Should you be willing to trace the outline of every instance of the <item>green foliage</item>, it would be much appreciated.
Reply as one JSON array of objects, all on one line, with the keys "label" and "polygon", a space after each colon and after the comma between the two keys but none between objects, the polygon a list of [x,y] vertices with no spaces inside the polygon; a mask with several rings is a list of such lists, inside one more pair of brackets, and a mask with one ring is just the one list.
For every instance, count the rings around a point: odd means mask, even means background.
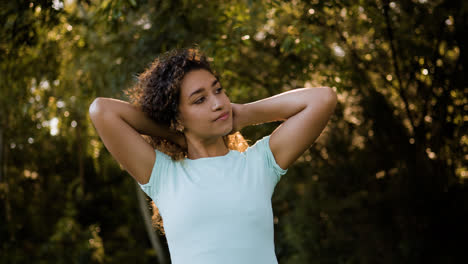
[{"label": "green foliage", "polygon": [[[418,263],[425,262],[454,263],[462,257],[462,240],[468,233],[464,220],[468,215],[466,179],[468,175],[466,164],[468,142],[466,134],[466,54],[467,4],[462,1],[275,1],[150,1],[128,0],[78,1],[8,1],[0,8],[0,93],[0,224],[0,263],[97,263],[156,262],[156,257],[147,238],[137,204],[133,180],[109,154],[99,139],[88,117],[88,107],[96,96],[123,98],[122,90],[133,83],[137,74],[143,71],[157,55],[170,49],[198,44],[210,58],[233,102],[246,103],[298,87],[331,86],[338,92],[339,102],[335,114],[321,137],[290,169],[277,186],[273,200],[275,216],[275,243],[279,263]],[[245,128],[242,132],[252,142],[274,129],[278,123]]]}]

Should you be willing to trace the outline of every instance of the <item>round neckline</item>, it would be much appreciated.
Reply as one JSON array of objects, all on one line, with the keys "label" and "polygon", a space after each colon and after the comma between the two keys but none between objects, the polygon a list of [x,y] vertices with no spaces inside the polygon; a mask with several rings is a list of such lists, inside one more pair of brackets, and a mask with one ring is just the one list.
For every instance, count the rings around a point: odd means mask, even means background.
[{"label": "round neckline", "polygon": [[230,155],[233,151],[234,150],[229,149],[228,153],[224,155],[211,157],[204,157],[196,159],[190,159],[186,157],[183,159],[186,161],[192,162],[203,161],[207,160],[205,161],[220,159],[224,158]]}]

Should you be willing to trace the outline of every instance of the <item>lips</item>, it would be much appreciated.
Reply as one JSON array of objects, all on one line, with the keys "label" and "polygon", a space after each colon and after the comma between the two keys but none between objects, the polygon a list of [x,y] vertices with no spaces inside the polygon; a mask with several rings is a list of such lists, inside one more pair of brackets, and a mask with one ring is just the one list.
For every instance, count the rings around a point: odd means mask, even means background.
[{"label": "lips", "polygon": [[229,112],[225,112],[223,113],[216,118],[215,121],[216,121],[221,118],[225,117],[229,115]]}]

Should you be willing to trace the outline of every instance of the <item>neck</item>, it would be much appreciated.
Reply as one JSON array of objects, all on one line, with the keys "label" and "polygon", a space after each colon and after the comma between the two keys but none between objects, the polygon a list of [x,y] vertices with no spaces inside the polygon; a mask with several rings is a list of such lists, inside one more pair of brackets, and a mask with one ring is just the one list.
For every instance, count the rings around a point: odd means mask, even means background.
[{"label": "neck", "polygon": [[206,139],[195,138],[189,135],[186,135],[187,147],[187,159],[196,159],[209,157],[224,156],[230,151],[224,142],[223,137],[214,137]]}]

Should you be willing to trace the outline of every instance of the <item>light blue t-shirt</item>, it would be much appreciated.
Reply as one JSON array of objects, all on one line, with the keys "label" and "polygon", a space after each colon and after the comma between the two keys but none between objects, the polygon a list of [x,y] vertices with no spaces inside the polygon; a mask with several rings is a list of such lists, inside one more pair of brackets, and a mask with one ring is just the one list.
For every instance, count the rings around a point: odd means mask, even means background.
[{"label": "light blue t-shirt", "polygon": [[172,161],[168,155],[156,150],[156,159],[149,182],[140,186],[145,193],[153,199],[162,217],[172,264],[278,264],[274,249],[274,231],[271,198],[276,185],[280,179],[287,171],[281,168],[276,162],[269,146],[270,134],[259,140],[243,152],[231,150],[226,155],[192,160],[186,158],[180,161]]}]

